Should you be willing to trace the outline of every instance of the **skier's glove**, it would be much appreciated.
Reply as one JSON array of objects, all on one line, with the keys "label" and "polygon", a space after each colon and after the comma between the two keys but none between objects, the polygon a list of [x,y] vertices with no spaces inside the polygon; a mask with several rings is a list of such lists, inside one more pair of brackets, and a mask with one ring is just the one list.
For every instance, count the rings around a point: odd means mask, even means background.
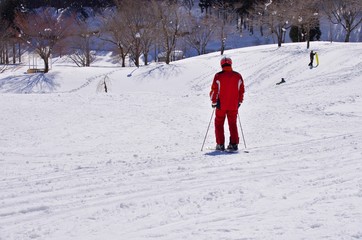
[{"label": "skier's glove", "polygon": [[238,108],[241,106],[241,102],[238,103]]},{"label": "skier's glove", "polygon": [[212,103],[212,107],[214,108],[217,107],[215,108],[220,109],[220,100],[218,99],[216,103],[214,102]]}]

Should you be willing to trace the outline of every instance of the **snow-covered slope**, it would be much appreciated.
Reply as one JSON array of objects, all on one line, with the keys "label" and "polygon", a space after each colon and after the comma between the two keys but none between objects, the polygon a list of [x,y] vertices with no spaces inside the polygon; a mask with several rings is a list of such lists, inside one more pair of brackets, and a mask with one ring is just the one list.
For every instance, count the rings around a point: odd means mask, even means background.
[{"label": "snow-covered slope", "polygon": [[[0,240],[25,239],[75,239],[80,240],[127,239],[216,239],[289,239],[362,239],[362,43],[326,43],[322,42],[311,45],[319,53],[320,66],[308,69],[309,53],[304,44],[287,44],[280,48],[271,45],[232,50],[225,53],[234,61],[234,69],[243,75],[246,87],[245,101],[238,111],[249,153],[223,154],[200,150],[212,112],[208,95],[213,76],[219,69],[220,56],[216,53],[183,60],[168,65],[156,63],[138,68],[121,68],[110,63],[109,56],[105,56],[89,68],[77,68],[60,59],[54,61],[52,71],[45,75],[25,75],[27,66],[17,66],[0,75],[0,130]],[[214,147],[214,129],[212,125],[204,147]],[[108,93],[102,93],[102,82],[107,82]],[[287,83],[275,85],[284,77]],[[244,148],[242,140],[239,148]]]}]

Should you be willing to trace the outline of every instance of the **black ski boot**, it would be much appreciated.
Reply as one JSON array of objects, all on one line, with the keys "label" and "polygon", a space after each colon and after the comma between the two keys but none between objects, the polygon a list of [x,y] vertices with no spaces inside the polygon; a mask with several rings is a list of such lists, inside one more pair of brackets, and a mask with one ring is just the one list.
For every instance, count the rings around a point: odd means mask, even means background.
[{"label": "black ski boot", "polygon": [[227,148],[227,151],[238,151],[238,145],[236,144],[232,144],[230,143]]},{"label": "black ski boot", "polygon": [[224,151],[225,149],[225,148],[224,144],[217,144],[215,149],[219,151]]}]

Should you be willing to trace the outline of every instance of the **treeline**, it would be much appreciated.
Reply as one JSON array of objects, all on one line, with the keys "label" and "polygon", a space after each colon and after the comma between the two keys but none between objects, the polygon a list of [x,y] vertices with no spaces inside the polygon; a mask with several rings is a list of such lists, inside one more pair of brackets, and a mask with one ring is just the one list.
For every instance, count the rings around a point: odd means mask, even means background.
[{"label": "treeline", "polygon": [[[143,55],[144,63],[148,64],[151,52],[162,57],[167,64],[175,57],[175,50],[182,49],[191,49],[199,54],[205,54],[210,41],[221,43],[219,49],[222,55],[226,47],[226,41],[231,34],[247,31],[249,35],[256,34],[263,36],[273,36],[280,47],[285,40],[286,32],[290,32],[290,38],[294,41],[306,41],[309,49],[309,41],[318,40],[321,34],[319,27],[319,22],[322,17],[329,20],[333,24],[339,24],[345,29],[347,42],[349,40],[351,32],[361,24],[361,0],[305,0],[301,1],[287,0],[242,0],[226,0],[222,1],[210,0],[200,1],[197,7],[193,0],[156,0],[68,1],[68,6],[64,7],[65,1],[47,0],[31,1],[31,5],[23,0],[0,0],[0,63],[7,63],[11,60],[21,62],[22,49],[28,49],[35,52],[43,59],[46,72],[49,66],[48,60],[52,54],[69,56],[78,66],[89,66],[95,57],[92,50],[98,44],[112,46],[112,51],[120,58],[123,67],[128,56],[136,66],[140,65],[139,59]],[[201,14],[193,14],[196,7],[201,9]]]},{"label": "treeline", "polygon": [[[122,0],[0,0],[0,4],[1,12],[2,16],[11,19],[15,11],[22,9],[23,10],[30,10],[43,7],[52,7],[57,9],[74,8],[72,9],[91,8],[96,9],[108,7],[113,7],[117,5]],[[248,13],[253,6],[259,3],[264,1],[262,0],[200,0],[198,6],[202,12],[208,13],[213,6],[218,6],[223,5],[235,10],[237,12],[242,14]],[[191,9],[196,6],[194,0],[164,0],[164,2],[181,5],[187,8]],[[152,1],[146,0],[143,3],[150,5]]]},{"label": "treeline", "polygon": [[115,6],[115,0],[0,0],[0,17],[9,21],[12,21],[14,18],[14,14],[18,11],[30,11],[39,8],[50,7],[60,9],[70,8],[74,10],[80,10],[83,8],[91,8],[95,9]]},{"label": "treeline", "polygon": [[[68,0],[1,0],[0,5],[0,18],[2,27],[0,31],[0,63],[9,63],[9,59],[16,63],[16,55],[21,62],[21,46],[25,46],[32,51],[36,51],[44,62],[46,72],[49,67],[48,60],[51,54],[67,55],[79,66],[89,66],[94,58],[91,51],[94,47],[94,43],[102,41],[106,44],[111,45],[121,60],[123,67],[127,56],[134,60],[135,65],[139,67],[139,58],[142,54],[147,65],[151,47],[157,50],[156,56],[162,51],[162,60],[168,63],[175,57],[176,44],[193,49],[199,54],[205,54],[208,42],[216,37],[220,39],[222,53],[225,48],[225,40],[231,19],[246,13],[246,7],[250,7],[254,1],[233,1],[229,0],[201,2],[196,7],[193,0],[90,0],[78,0],[74,1]],[[199,6],[205,16],[191,16],[191,10]],[[94,19],[101,19],[97,27],[94,26]],[[206,6],[212,6],[213,10],[204,11]]]},{"label": "treeline", "polygon": [[[9,0],[15,5],[20,7],[21,6],[28,9],[32,9],[36,8],[45,7],[63,8],[74,7],[76,8],[83,7],[100,8],[114,6],[118,3],[114,0]],[[198,5],[202,10],[206,10],[214,5],[221,4],[226,4],[230,6],[234,5],[239,6],[240,10],[244,10],[256,3],[261,1],[259,0],[242,0],[244,1],[236,0],[200,0]],[[163,0],[170,3],[176,3],[181,4],[187,6],[195,6],[195,0]],[[243,7],[240,7],[240,3],[242,3]]]},{"label": "treeline", "polygon": [[32,9],[43,7],[51,7],[58,8],[58,9],[71,7],[75,8],[88,7],[95,8],[99,8],[111,6],[114,6],[114,1],[112,0],[8,0],[8,2],[12,2],[13,5],[19,7],[17,8]]}]

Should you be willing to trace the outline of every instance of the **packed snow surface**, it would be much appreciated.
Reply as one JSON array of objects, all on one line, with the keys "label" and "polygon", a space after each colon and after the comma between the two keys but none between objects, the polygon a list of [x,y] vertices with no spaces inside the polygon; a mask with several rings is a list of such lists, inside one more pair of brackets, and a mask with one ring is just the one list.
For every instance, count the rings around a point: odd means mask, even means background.
[{"label": "packed snow surface", "polygon": [[[362,237],[362,43],[342,43],[312,42],[312,48],[306,50],[306,44],[286,44],[279,48],[273,45],[244,48],[227,51],[226,56],[232,57],[234,69],[242,74],[246,87],[245,100],[239,111],[238,127],[242,126],[248,153],[244,152],[244,142],[240,134],[239,154],[229,154],[214,152],[208,149],[215,146],[213,123],[208,133],[203,152],[201,148],[213,110],[208,95],[214,74],[220,70],[220,54],[215,53],[187,59],[169,64],[153,63],[147,66],[122,68],[107,55],[100,56],[90,68],[78,68],[64,59],[53,59],[52,70],[47,74],[25,74],[29,64],[11,66],[0,75],[0,240],[141,240],[173,240],[177,239],[202,240],[255,240],[278,239],[292,240],[307,239],[354,240]],[[320,65],[312,69],[308,68],[310,49],[319,54]],[[226,138],[230,137],[225,123]],[[283,77],[285,83],[276,86]]]}]

